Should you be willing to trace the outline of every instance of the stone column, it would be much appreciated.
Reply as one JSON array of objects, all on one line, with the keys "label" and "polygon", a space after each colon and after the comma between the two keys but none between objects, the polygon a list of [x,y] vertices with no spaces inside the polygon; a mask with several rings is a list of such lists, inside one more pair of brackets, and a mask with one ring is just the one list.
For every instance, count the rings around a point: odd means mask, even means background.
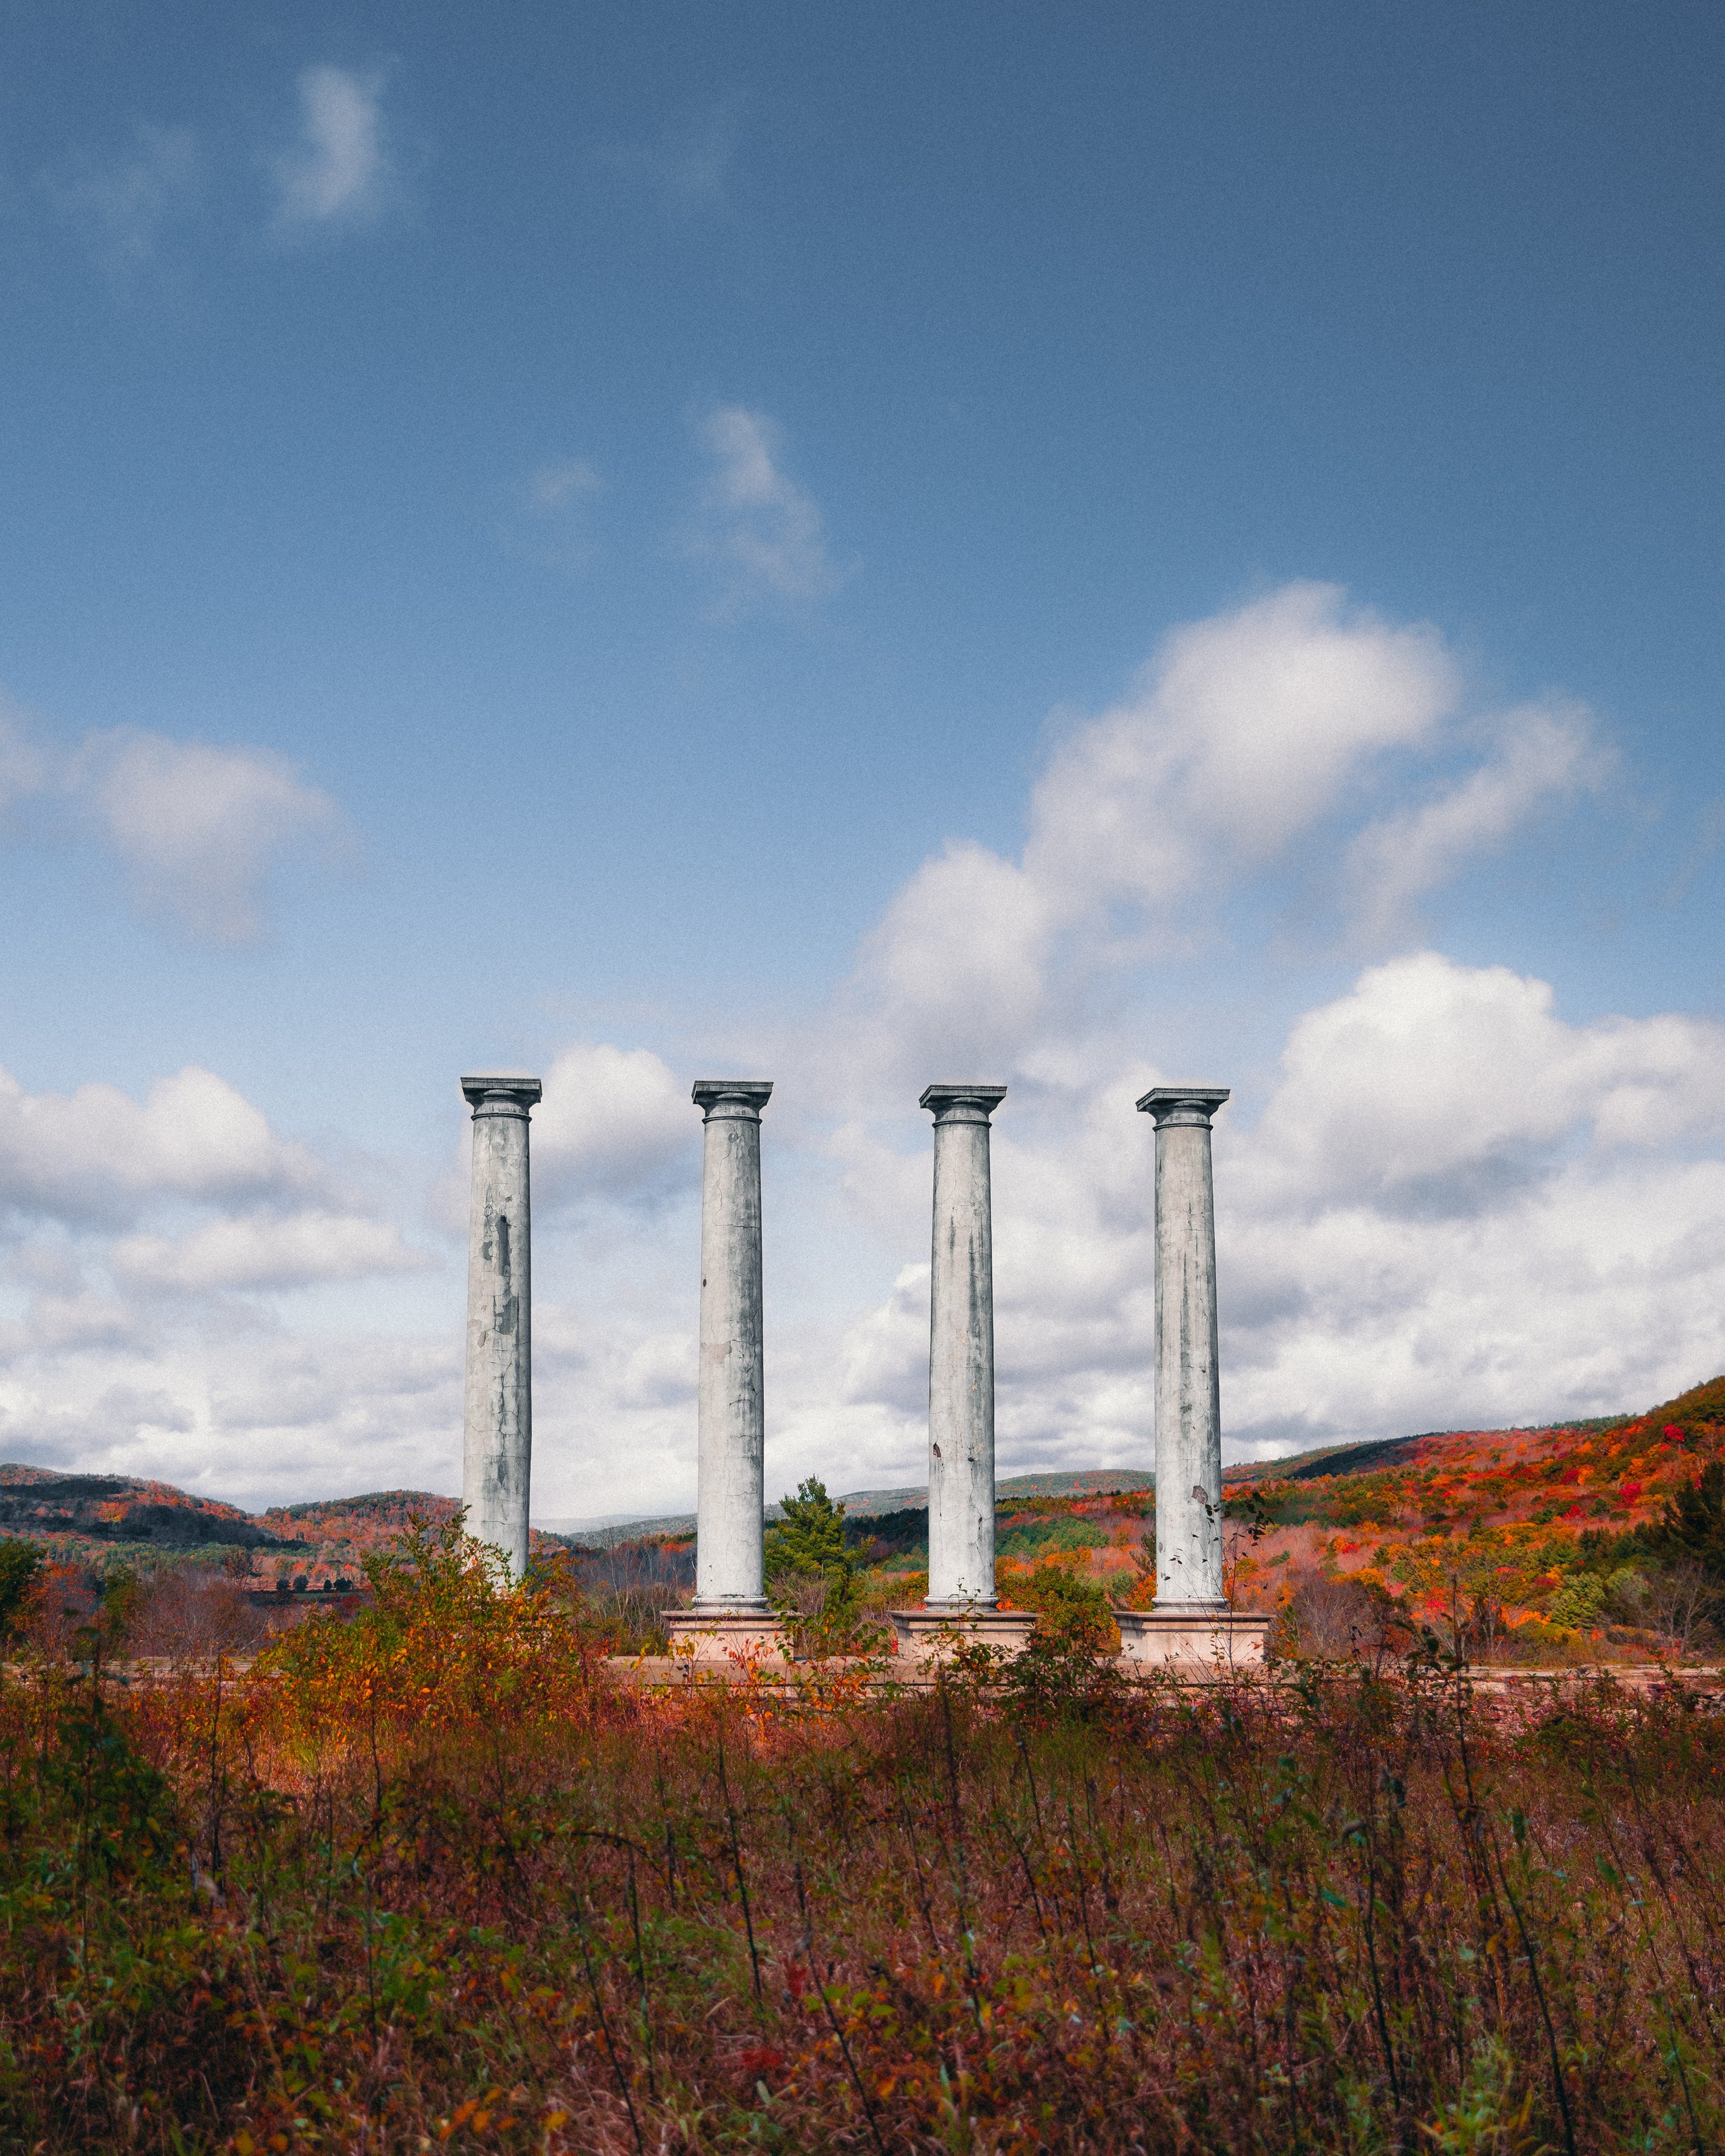
[{"label": "stone column", "polygon": [[1212,1116],[1230,1096],[1228,1088],[1161,1086],[1146,1094],[1136,1105],[1156,1122],[1155,1204],[1157,1609],[1206,1614],[1224,1608],[1218,1328],[1211,1137]]},{"label": "stone column", "polygon": [[692,1608],[669,1619],[673,1640],[686,1638],[698,1660],[778,1645],[783,1630],[763,1592],[764,1409],[760,1121],[773,1086],[764,1080],[697,1081],[691,1096],[705,1115],[697,1409],[697,1533],[696,1598]]},{"label": "stone column", "polygon": [[929,1589],[923,1610],[893,1613],[901,1651],[927,1656],[943,1635],[962,1635],[1014,1651],[1027,1640],[1034,1621],[1022,1614],[999,1612],[994,1574],[994,1358],[989,1119],[1008,1089],[979,1083],[940,1083],[927,1087],[918,1103],[934,1116],[929,1409]]},{"label": "stone column", "polygon": [[474,1108],[465,1422],[464,1496],[468,1533],[501,1552],[517,1581],[526,1573],[531,1447],[529,1113],[542,1095],[539,1079],[511,1072],[464,1075],[460,1090]]},{"label": "stone column", "polygon": [[1119,1613],[1125,1657],[1165,1662],[1257,1661],[1262,1659],[1266,1620],[1234,1617],[1224,1596],[1216,1271],[1211,1144],[1212,1116],[1230,1096],[1229,1088],[1165,1086],[1148,1091],[1136,1105],[1155,1119],[1156,1541],[1158,1599],[1150,1613]]},{"label": "stone column", "polygon": [[994,1371],[989,1117],[1008,1090],[1001,1086],[938,1084],[927,1087],[918,1103],[934,1117],[929,1404],[929,1607],[994,1609]]}]

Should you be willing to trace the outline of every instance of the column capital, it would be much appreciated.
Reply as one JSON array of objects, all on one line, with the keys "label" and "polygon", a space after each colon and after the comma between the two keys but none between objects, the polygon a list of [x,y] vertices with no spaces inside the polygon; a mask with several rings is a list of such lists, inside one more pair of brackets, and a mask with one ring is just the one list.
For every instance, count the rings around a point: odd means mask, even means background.
[{"label": "column capital", "polygon": [[696,1081],[691,1093],[692,1101],[702,1109],[704,1120],[742,1120],[759,1122],[762,1111],[773,1090],[772,1082],[762,1080],[708,1080]]},{"label": "column capital", "polygon": [[1158,1127],[1191,1126],[1209,1128],[1214,1113],[1230,1097],[1230,1089],[1201,1086],[1169,1086],[1153,1088],[1136,1101],[1137,1111],[1153,1115]]},{"label": "column capital", "polygon": [[516,1072],[495,1072],[463,1075],[459,1082],[464,1096],[473,1106],[475,1116],[516,1116],[526,1121],[532,1106],[541,1101],[543,1086],[538,1077]]},{"label": "column capital", "polygon": [[973,1081],[947,1081],[930,1084],[921,1096],[918,1106],[932,1112],[937,1127],[949,1123],[988,1123],[992,1113],[1009,1091],[1006,1086]]}]

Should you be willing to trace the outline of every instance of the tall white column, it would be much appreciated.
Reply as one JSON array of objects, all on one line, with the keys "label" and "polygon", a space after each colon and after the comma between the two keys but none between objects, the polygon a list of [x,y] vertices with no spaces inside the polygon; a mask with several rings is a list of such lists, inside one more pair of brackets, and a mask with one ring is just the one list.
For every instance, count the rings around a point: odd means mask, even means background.
[{"label": "tall white column", "polygon": [[934,1115],[933,1217],[932,1255],[929,1443],[929,1607],[994,1609],[994,1365],[989,1137],[991,1114],[1008,1091],[1004,1086],[947,1083],[927,1086],[919,1103]]},{"label": "tall white column", "polygon": [[768,1613],[763,1573],[763,1473],[764,1413],[760,1120],[773,1086],[764,1081],[701,1081],[691,1096],[705,1113],[697,1422],[698,1450],[696,1615],[754,1615]]},{"label": "tall white column", "polygon": [[1229,1096],[1229,1088],[1164,1086],[1153,1089],[1136,1103],[1156,1121],[1155,1231],[1157,1613],[1200,1614],[1224,1610],[1216,1273],[1211,1146],[1211,1117]]},{"label": "tall white column", "polygon": [[460,1089],[473,1109],[464,1475],[467,1532],[501,1552],[516,1580],[526,1573],[531,1445],[529,1113],[542,1095],[539,1079],[518,1074],[493,1073],[463,1076]]}]

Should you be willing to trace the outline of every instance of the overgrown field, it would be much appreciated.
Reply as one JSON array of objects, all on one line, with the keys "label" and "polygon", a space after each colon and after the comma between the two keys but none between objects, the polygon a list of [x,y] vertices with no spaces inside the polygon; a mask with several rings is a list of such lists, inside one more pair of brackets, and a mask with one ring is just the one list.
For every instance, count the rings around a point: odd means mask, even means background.
[{"label": "overgrown field", "polygon": [[757,1684],[661,1698],[617,1686],[588,1612],[552,1585],[508,1595],[452,1533],[420,1537],[375,1568],[376,1601],[350,1625],[319,1620],[273,1646],[242,1679],[192,1668],[151,1686],[105,1681],[100,1616],[68,1661],[42,1654],[5,1681],[0,2146],[38,2150],[1702,2150],[1725,2138],[1725,1719],[1674,1688],[1638,1701],[1602,1681],[1502,1710],[1433,1654],[1371,1670],[1308,1664],[1286,1689],[1133,1690],[1072,1634],[1044,1645],[1012,1678],[972,1670],[932,1695],[880,1698],[852,1671],[814,1667],[799,1696]]}]

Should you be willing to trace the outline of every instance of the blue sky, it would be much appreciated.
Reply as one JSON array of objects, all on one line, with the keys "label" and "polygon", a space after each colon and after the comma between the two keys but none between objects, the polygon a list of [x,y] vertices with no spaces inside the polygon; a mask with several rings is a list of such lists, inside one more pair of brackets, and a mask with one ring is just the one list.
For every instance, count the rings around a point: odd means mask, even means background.
[{"label": "blue sky", "polygon": [[838,1487],[914,1478],[922,1441],[927,1146],[913,1101],[930,1077],[999,1078],[1003,1466],[1143,1464],[1149,1449],[1146,1143],[1129,1106],[1147,1075],[1235,1085],[1218,1142],[1227,1425],[1235,1449],[1638,1403],[1725,1364],[1721,681],[1723,23],[1703,7],[986,8],[71,8],[0,25],[0,900],[8,917],[0,1051],[0,1455],[146,1472],[249,1500],[458,1481],[462,1068],[539,1068],[538,1509],[557,1515],[682,1503],[693,1490],[694,1075],[745,1065],[778,1082],[768,1117],[769,1482],[817,1469]]}]

